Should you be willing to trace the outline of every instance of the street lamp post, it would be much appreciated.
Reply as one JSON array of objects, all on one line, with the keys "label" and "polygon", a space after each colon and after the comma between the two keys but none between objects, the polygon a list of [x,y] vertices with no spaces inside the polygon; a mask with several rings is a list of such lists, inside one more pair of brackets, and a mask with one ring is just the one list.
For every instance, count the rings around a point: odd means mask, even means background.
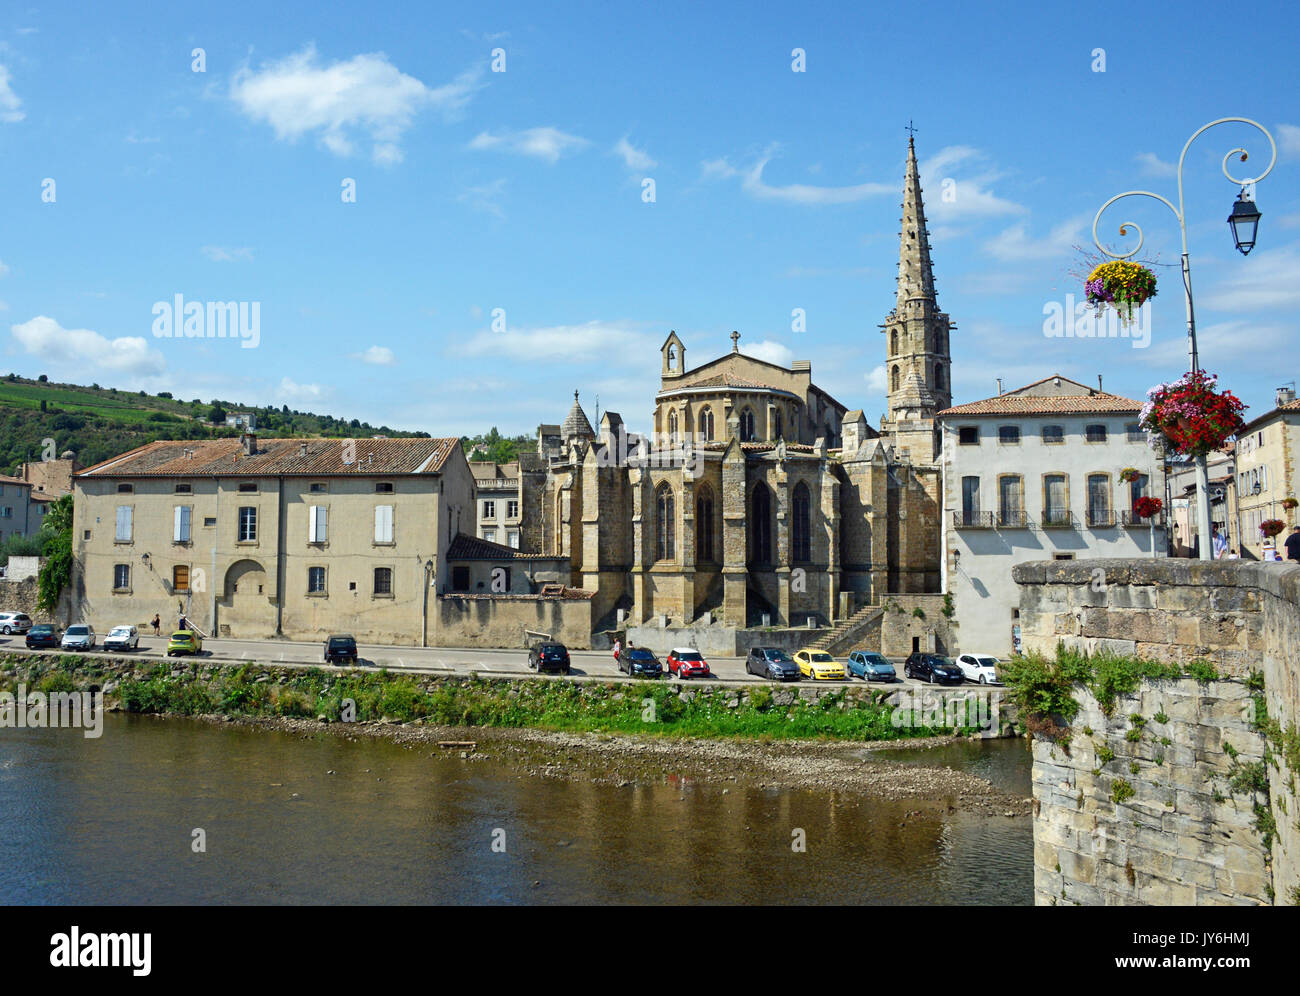
[{"label": "street lamp post", "polygon": [[[1249,124],[1260,130],[1270,142],[1272,157],[1267,168],[1257,177],[1242,179],[1234,177],[1228,170],[1229,160],[1238,155],[1243,162],[1247,160],[1247,150],[1235,147],[1225,155],[1222,165],[1224,175],[1242,189],[1228,219],[1233,235],[1235,247],[1245,255],[1254,247],[1260,215],[1252,198],[1247,196],[1248,189],[1268,175],[1276,162],[1276,143],[1266,128],[1254,120],[1241,117],[1226,117],[1207,123],[1192,134],[1183,148],[1178,165],[1178,207],[1166,198],[1150,191],[1132,190],[1116,195],[1104,203],[1095,216],[1092,230],[1095,244],[1101,252],[1112,259],[1126,259],[1135,255],[1141,250],[1144,238],[1141,227],[1131,221],[1120,224],[1119,235],[1124,236],[1130,226],[1138,232],[1137,246],[1125,253],[1111,253],[1100,241],[1097,228],[1101,216],[1109,205],[1128,196],[1146,196],[1161,202],[1172,210],[1179,223],[1182,249],[1181,260],[1188,334],[1189,370],[1194,373],[1200,369],[1197,346],[1184,206],[1183,171],[1186,154],[1193,141],[1205,131],[1220,124],[1233,122]],[[1199,536],[1200,560],[1212,559],[1207,463],[1205,455],[1196,455],[1195,462],[1197,493],[1197,529]]]}]

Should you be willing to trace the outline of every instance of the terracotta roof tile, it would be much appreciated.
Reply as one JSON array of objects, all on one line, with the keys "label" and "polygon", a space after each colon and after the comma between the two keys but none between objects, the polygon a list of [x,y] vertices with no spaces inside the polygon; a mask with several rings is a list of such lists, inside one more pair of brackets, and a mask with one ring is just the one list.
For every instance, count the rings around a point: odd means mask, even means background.
[{"label": "terracotta roof tile", "polygon": [[1120,414],[1141,412],[1142,402],[1108,393],[1099,392],[1094,394],[1057,397],[1043,397],[1004,395],[949,408],[937,413],[939,418],[959,416],[997,415],[1070,414],[1108,413]]},{"label": "terracotta roof tile", "polygon": [[[436,438],[419,437],[374,439],[308,438],[258,439],[255,455],[245,455],[240,438],[209,440],[158,440],[78,472],[76,478],[246,476],[351,476],[432,474],[440,472],[459,443],[456,437]],[[349,442],[354,443],[353,462],[344,464],[345,446]]]},{"label": "terracotta roof tile", "polygon": [[506,560],[525,560],[558,559],[555,555],[524,553],[510,546],[489,541],[458,532],[448,549],[446,556],[448,561],[485,560],[497,561]]}]

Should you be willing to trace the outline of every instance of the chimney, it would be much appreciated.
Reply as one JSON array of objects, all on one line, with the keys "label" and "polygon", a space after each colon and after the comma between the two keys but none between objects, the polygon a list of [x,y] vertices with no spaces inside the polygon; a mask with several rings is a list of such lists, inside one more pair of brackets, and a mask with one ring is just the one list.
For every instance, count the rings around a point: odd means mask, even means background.
[{"label": "chimney", "polygon": [[308,445],[305,441],[300,444],[300,456],[305,458],[308,454]]},{"label": "chimney", "polygon": [[257,438],[255,434],[251,432],[244,432],[240,437],[241,446],[245,455],[250,456],[257,454]]},{"label": "chimney", "polygon": [[1098,391],[1101,392],[1103,391],[1102,382],[1102,375],[1100,372],[1098,375]]},{"label": "chimney", "polygon": [[1279,408],[1296,400],[1296,390],[1294,384],[1280,387],[1276,389],[1276,406]]},{"label": "chimney", "polygon": [[1002,378],[997,378],[997,392],[1000,397],[1004,393],[1003,388],[1003,383]]}]

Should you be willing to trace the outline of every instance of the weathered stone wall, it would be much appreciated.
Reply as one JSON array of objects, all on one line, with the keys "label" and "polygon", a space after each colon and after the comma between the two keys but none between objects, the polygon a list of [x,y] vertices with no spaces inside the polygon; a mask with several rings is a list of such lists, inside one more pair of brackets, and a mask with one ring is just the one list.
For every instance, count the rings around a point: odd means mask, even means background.
[{"label": "weathered stone wall", "polygon": [[[1225,739],[1240,752],[1239,763],[1262,759],[1268,729],[1267,812],[1276,826],[1271,855],[1271,881],[1254,893],[1233,889],[1237,900],[1271,901],[1300,904],[1300,802],[1297,798],[1297,726],[1300,722],[1300,566],[1267,563],[1146,559],[1027,563],[1016,566],[1012,575],[1021,588],[1021,621],[1025,652],[1053,653],[1058,642],[1091,652],[1107,651],[1183,663],[1202,657],[1236,680],[1201,684],[1191,680],[1144,683],[1138,694],[1140,709],[1121,701],[1113,711],[1121,726],[1130,713],[1139,711],[1158,740],[1117,741],[1125,747],[1151,751],[1122,761],[1140,765],[1130,808],[1144,799],[1156,806],[1173,787],[1175,808],[1161,815],[1159,835],[1150,827],[1150,810],[1130,815],[1122,845],[1148,848],[1178,864],[1171,881],[1145,892],[1102,892],[1095,876],[1113,872],[1108,863],[1056,864],[1037,855],[1041,902],[1075,886],[1095,888],[1102,901],[1161,902],[1165,895],[1187,896],[1182,887],[1196,881],[1197,896],[1210,896],[1235,880],[1245,889],[1253,884],[1245,851],[1234,852],[1235,867],[1228,867],[1222,846],[1217,856],[1205,842],[1242,844],[1241,819],[1254,823],[1253,802],[1223,787]],[[1038,844],[1082,844],[1079,834],[1096,830],[1083,815],[1062,816],[1068,792],[1054,790],[1075,772],[1077,810],[1107,810],[1114,777],[1128,777],[1109,764],[1098,777],[1089,773],[1100,765],[1082,760],[1061,764],[1061,748],[1041,743],[1035,746],[1035,795],[1041,805],[1035,834]],[[1090,757],[1092,738],[1083,729],[1107,730],[1080,714],[1070,729],[1072,755],[1081,750]],[[1245,681],[1255,671],[1263,676],[1269,726],[1259,723]],[[1162,733],[1152,717],[1163,708],[1172,725]],[[1153,772],[1148,766],[1160,749],[1165,757]],[[1063,826],[1077,835],[1059,840]],[[1110,745],[1120,765],[1121,747]],[[1093,894],[1080,888],[1081,902]]]},{"label": "weathered stone wall", "polygon": [[71,620],[70,611],[70,591],[65,591],[53,616],[49,613],[39,610],[37,606],[39,583],[36,576],[19,581],[0,580],[0,611],[26,613],[37,623],[53,624],[60,627],[66,626]]},{"label": "weathered stone wall", "polygon": [[592,603],[591,599],[547,598],[525,595],[474,596],[446,595],[437,598],[429,610],[436,615],[436,645],[461,647],[525,647],[529,645],[525,632],[543,633],[573,649],[590,649],[592,634]]},{"label": "weathered stone wall", "polygon": [[[881,618],[878,643],[872,643],[868,635],[861,644],[867,649],[875,649],[889,657],[904,658],[913,652],[913,639],[919,640],[919,650],[949,655],[953,644],[950,620],[943,615],[943,595],[891,594],[883,597],[882,606],[885,610]],[[914,614],[918,608],[924,614],[919,617]]]}]

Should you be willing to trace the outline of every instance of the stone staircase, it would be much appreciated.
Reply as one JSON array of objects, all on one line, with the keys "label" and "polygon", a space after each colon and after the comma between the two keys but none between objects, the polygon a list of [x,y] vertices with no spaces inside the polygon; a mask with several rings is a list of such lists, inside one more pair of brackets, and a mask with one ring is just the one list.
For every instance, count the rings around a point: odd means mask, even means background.
[{"label": "stone staircase", "polygon": [[863,633],[879,622],[884,613],[883,606],[867,605],[849,617],[838,622],[809,646],[809,649],[821,650],[833,655],[847,652],[861,637]]}]

